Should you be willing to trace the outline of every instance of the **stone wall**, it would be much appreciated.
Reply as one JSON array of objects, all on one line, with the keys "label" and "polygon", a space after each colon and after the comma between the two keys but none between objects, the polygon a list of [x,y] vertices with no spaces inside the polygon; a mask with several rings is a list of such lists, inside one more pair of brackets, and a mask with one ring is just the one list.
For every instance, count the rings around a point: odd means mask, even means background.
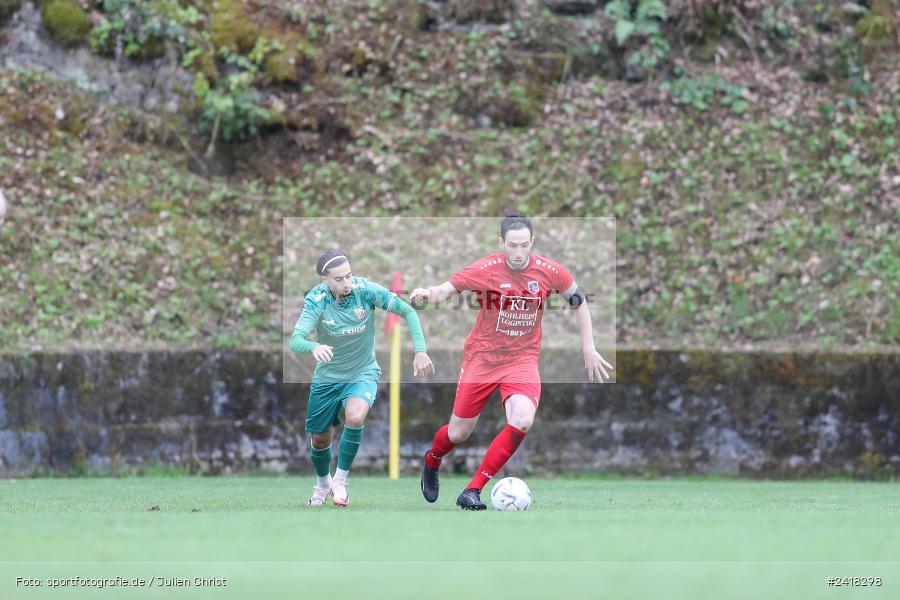
[{"label": "stone wall", "polygon": [[101,57],[91,51],[86,45],[76,48],[64,48],[47,36],[37,3],[25,2],[22,8],[2,29],[0,36],[0,66],[17,70],[45,70],[57,79],[75,84],[79,88],[99,94],[114,101],[138,107],[145,111],[177,114],[190,99],[187,95],[193,87],[194,75],[181,67],[177,58],[163,57],[142,63],[122,56],[115,60]]},{"label": "stone wall", "polygon": [[[679,474],[706,473],[768,477],[843,475],[879,477],[900,475],[900,354],[737,353],[620,351],[617,356],[617,384],[545,384],[538,421],[508,469],[516,474],[590,472]],[[7,477],[62,473],[122,473],[162,466],[213,474],[252,471],[311,472],[303,426],[308,385],[281,383],[281,356],[259,352],[219,351],[0,355],[0,474]],[[449,415],[455,387],[451,384],[403,384],[402,389],[402,468],[407,474],[415,472],[435,430]],[[387,458],[387,385],[382,386],[354,469],[384,472]],[[471,440],[448,458],[452,469],[472,471],[504,418],[497,402],[490,402]],[[458,357],[446,355],[439,360],[456,364]]]}]

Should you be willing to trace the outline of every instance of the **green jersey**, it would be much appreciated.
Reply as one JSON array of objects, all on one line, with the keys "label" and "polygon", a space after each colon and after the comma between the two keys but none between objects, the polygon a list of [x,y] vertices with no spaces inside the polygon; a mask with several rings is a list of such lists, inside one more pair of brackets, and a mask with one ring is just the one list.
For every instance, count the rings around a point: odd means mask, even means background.
[{"label": "green jersey", "polygon": [[353,276],[351,282],[351,292],[341,301],[336,300],[324,282],[315,287],[305,296],[303,309],[291,337],[290,349],[295,352],[311,353],[317,344],[306,339],[315,330],[318,343],[334,347],[331,362],[316,364],[312,381],[343,382],[354,381],[356,377],[375,371],[380,379],[380,369],[375,357],[375,319],[374,312],[376,308],[387,310],[404,318],[410,331],[416,353],[426,351],[425,338],[417,315],[414,309],[389,290],[364,278]]}]

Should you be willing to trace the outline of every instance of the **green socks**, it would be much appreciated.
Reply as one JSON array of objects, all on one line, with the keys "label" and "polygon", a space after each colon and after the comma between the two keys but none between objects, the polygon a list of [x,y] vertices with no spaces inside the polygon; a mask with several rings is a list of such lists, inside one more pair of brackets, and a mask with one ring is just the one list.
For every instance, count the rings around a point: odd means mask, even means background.
[{"label": "green socks", "polygon": [[317,449],[310,443],[310,453],[312,462],[317,475],[321,478],[330,474],[330,466],[332,458],[332,454],[331,445],[323,449]]},{"label": "green socks", "polygon": [[[364,427],[356,428],[345,426],[339,444],[338,461],[337,465],[339,474],[343,471],[345,478],[355,458],[363,437]],[[324,477],[329,476],[332,457],[332,449],[330,445],[323,449],[317,449],[310,443],[310,455],[317,477]]]},{"label": "green socks", "polygon": [[359,448],[363,437],[364,427],[354,428],[345,425],[343,431],[339,444],[339,449],[337,466],[339,470],[349,471]]}]

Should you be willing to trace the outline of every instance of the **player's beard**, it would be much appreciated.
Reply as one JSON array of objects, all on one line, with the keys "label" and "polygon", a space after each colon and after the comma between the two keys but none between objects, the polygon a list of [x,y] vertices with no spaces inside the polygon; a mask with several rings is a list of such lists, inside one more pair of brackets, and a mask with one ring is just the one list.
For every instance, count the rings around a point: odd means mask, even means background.
[{"label": "player's beard", "polygon": [[520,261],[522,262],[517,262],[511,259],[506,259],[511,269],[516,270],[523,270],[527,265],[529,261],[529,257],[526,257]]}]

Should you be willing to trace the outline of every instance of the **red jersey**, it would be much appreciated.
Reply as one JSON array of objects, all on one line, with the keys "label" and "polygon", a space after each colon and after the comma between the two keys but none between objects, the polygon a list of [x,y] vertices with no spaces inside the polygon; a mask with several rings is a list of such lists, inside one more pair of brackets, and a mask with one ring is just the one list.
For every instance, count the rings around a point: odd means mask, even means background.
[{"label": "red jersey", "polygon": [[449,281],[457,291],[475,291],[479,307],[478,319],[466,340],[464,350],[464,361],[479,355],[479,359],[491,362],[507,362],[512,358],[532,358],[537,362],[541,345],[541,321],[546,300],[553,292],[562,293],[574,291],[574,278],[562,265],[532,253],[528,266],[519,272],[508,267],[504,253],[499,253],[482,258],[450,277]]}]

